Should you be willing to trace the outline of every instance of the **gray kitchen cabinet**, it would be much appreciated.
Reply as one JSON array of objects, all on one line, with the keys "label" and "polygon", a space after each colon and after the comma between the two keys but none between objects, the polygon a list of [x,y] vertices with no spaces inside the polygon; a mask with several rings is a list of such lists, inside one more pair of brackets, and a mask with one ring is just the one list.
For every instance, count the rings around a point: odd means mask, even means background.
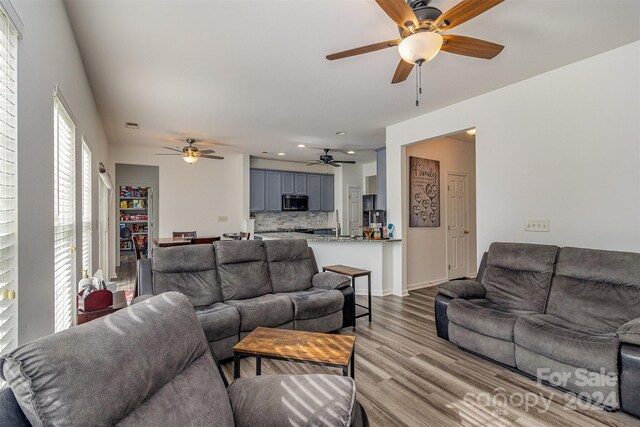
[{"label": "gray kitchen cabinet", "polygon": [[308,195],[308,174],[304,173],[296,173],[295,176],[295,194],[304,195]]},{"label": "gray kitchen cabinet", "polygon": [[334,175],[321,175],[321,210],[324,211],[329,212],[334,210]]},{"label": "gray kitchen cabinet", "polygon": [[285,194],[294,194],[295,192],[295,174],[292,172],[282,172],[282,193]]},{"label": "gray kitchen cabinet", "polygon": [[266,208],[266,195],[265,191],[266,189],[265,171],[250,169],[250,212],[263,212]]},{"label": "gray kitchen cabinet", "polygon": [[377,150],[377,175],[376,182],[377,188],[376,205],[376,209],[386,210],[386,197],[387,193],[386,188],[386,148],[382,148]]},{"label": "gray kitchen cabinet", "polygon": [[307,180],[308,206],[309,211],[321,211],[321,201],[322,195],[321,188],[321,180],[322,176],[320,175],[309,174]]},{"label": "gray kitchen cabinet", "polygon": [[266,211],[282,211],[282,173],[277,171],[265,171],[266,185],[265,184],[266,192]]}]

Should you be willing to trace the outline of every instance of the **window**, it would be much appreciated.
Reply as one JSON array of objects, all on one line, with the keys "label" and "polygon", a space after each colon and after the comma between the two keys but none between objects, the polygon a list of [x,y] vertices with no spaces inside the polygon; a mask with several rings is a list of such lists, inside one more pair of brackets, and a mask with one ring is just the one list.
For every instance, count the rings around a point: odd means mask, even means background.
[{"label": "window", "polygon": [[17,346],[17,309],[14,298],[17,285],[17,148],[17,42],[18,38],[17,32],[4,12],[0,7],[0,353],[11,350]]},{"label": "window", "polygon": [[92,273],[92,212],[91,208],[92,198],[92,181],[91,174],[92,154],[85,140],[83,138],[82,151],[82,269],[87,271],[90,277]]},{"label": "window", "polygon": [[75,142],[75,125],[60,99],[58,94],[54,99],[54,264],[55,332],[59,332],[72,326],[74,306],[75,286]]}]

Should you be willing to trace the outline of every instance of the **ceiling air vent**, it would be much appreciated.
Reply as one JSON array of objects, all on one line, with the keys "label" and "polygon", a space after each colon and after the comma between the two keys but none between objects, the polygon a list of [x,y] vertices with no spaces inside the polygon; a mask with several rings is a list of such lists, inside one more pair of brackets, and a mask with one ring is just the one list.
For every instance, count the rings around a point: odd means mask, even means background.
[{"label": "ceiling air vent", "polygon": [[139,124],[134,122],[125,122],[125,127],[131,129],[139,129]]}]

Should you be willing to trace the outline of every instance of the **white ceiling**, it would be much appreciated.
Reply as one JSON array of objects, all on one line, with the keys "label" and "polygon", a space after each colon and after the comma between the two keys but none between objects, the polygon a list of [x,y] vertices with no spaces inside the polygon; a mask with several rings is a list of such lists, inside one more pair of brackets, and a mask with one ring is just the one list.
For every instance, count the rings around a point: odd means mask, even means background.
[{"label": "white ceiling", "polygon": [[[326,61],[325,54],[398,37],[397,28],[373,0],[145,1],[65,1],[110,143],[119,144],[182,145],[179,140],[191,136],[232,146],[233,150],[261,156],[263,151],[288,153],[279,160],[314,158],[321,153],[295,148],[300,142],[316,148],[329,147],[357,150],[360,161],[372,159],[374,154],[361,151],[385,145],[385,127],[640,39],[640,0],[508,0],[475,19],[453,29],[449,33],[475,37],[506,45],[502,54],[490,61],[442,53],[423,67],[423,94],[420,107],[415,108],[415,82],[413,74],[405,83],[391,86],[390,81],[400,56],[394,48],[338,61]],[[458,2],[454,0],[433,0],[432,5],[446,11]],[[140,130],[125,129],[124,121],[140,122]],[[336,136],[335,131],[348,130],[346,136]]]}]

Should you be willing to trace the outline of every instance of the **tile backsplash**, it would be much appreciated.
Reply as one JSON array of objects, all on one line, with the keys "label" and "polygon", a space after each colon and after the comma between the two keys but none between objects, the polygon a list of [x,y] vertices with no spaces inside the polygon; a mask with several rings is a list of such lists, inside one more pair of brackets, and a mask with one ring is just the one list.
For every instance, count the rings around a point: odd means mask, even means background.
[{"label": "tile backsplash", "polygon": [[326,228],[330,226],[328,222],[329,221],[328,212],[323,212],[294,211],[292,212],[275,212],[255,213],[255,231],[268,231],[275,230],[279,228]]}]

